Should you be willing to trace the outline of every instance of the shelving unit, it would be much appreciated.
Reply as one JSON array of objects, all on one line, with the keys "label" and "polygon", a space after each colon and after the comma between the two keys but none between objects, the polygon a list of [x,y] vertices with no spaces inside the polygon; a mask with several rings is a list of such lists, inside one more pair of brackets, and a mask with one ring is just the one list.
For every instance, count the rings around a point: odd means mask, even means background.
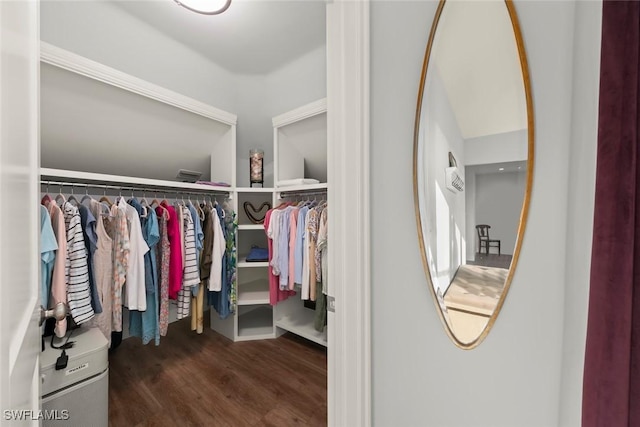
[{"label": "shelving unit", "polygon": [[[327,192],[329,188],[327,181],[327,106],[325,98],[276,117],[273,119],[275,164],[274,169],[274,200],[286,199],[288,195],[314,194]],[[321,333],[314,328],[315,311],[305,307],[297,295],[279,303],[274,307],[276,331],[277,336],[290,332],[322,345],[327,346],[326,327]],[[279,181],[299,178],[312,178],[318,180],[318,184],[279,186]]]},{"label": "shelving unit", "polygon": [[[215,311],[211,311],[211,328],[235,341],[242,341],[274,338],[288,331],[322,345],[327,345],[326,330],[320,333],[314,329],[315,311],[305,308],[299,297],[294,296],[272,307],[269,302],[268,262],[246,262],[246,255],[253,244],[267,248],[267,240],[263,224],[253,224],[245,213],[243,206],[248,200],[257,210],[265,202],[269,202],[272,207],[278,205],[282,198],[293,192],[297,194],[323,192],[328,191],[327,174],[327,154],[326,99],[322,99],[273,118],[274,136],[274,187],[264,188],[240,187],[234,188],[234,206],[238,216],[238,228],[236,244],[238,252],[237,275],[237,311],[226,319],[220,319]],[[318,180],[318,184],[286,186],[278,186],[278,180],[312,178]]]},{"label": "shelving unit", "polygon": [[314,328],[315,312],[306,308],[295,298],[291,298],[280,303],[276,307],[278,313],[276,317],[277,337],[287,332],[290,332],[322,345],[327,346],[327,337],[326,328],[321,333]]},{"label": "shelving unit", "polygon": [[[211,312],[211,324],[213,329],[226,336],[233,341],[242,341],[275,338],[274,315],[274,310],[269,304],[268,261],[260,262],[247,262],[246,257],[252,245],[267,248],[267,240],[263,224],[254,224],[244,212],[243,204],[249,200],[257,209],[266,201],[273,207],[273,188],[262,188],[240,187],[235,189],[234,203],[238,217],[238,230],[236,236],[236,244],[238,256],[237,269],[237,307],[235,315],[230,316],[226,319],[219,319],[216,312]],[[260,212],[260,217],[268,210],[264,208]]]},{"label": "shelving unit", "polygon": [[269,288],[268,279],[257,279],[250,282],[244,283],[238,292],[238,305],[246,305],[269,304]]}]

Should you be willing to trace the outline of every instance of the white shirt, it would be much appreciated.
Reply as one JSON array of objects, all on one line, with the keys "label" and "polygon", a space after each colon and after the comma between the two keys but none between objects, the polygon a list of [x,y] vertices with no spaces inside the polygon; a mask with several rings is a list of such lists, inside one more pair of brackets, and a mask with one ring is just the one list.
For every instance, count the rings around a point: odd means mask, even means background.
[{"label": "white shirt", "polygon": [[130,244],[129,261],[127,270],[125,283],[126,289],[124,305],[130,310],[146,311],[147,306],[146,301],[145,275],[144,256],[149,250],[142,233],[141,225],[137,210],[132,206],[127,204],[121,196],[117,206],[125,209],[126,216],[129,227],[129,235]]},{"label": "white shirt", "polygon": [[273,243],[272,248],[272,256],[270,262],[270,266],[272,267],[272,271],[273,275],[278,276],[280,275],[280,271],[278,265],[278,256],[279,252],[278,247],[279,227],[279,217],[283,210],[274,210],[271,215],[270,220],[269,226],[267,232],[267,236],[271,239]]},{"label": "white shirt", "polygon": [[211,272],[209,279],[208,289],[211,291],[221,291],[222,287],[222,262],[226,247],[226,242],[224,236],[224,232],[221,225],[216,209],[212,209],[214,238],[213,243]]}]

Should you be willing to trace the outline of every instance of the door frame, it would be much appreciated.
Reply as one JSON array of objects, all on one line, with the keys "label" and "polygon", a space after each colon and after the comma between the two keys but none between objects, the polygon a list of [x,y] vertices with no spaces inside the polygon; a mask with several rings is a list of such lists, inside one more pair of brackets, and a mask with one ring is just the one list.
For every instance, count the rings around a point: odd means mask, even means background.
[{"label": "door frame", "polygon": [[371,334],[370,291],[370,178],[369,165],[370,57],[369,0],[335,0],[327,4],[327,76],[328,124],[328,201],[331,208],[329,219],[329,295],[335,297],[335,312],[328,314],[328,425],[333,426],[371,426]]},{"label": "door frame", "polygon": [[[370,80],[369,25],[370,7],[369,0],[334,0],[327,3],[327,72],[328,180],[329,184],[328,201],[331,206],[329,233],[329,295],[335,299],[334,310],[328,314],[328,426],[371,426],[371,324],[370,301],[370,210],[369,165],[370,129],[369,122]],[[41,60],[45,62],[159,101],[223,122],[233,121],[227,113],[210,106],[42,42]]]}]

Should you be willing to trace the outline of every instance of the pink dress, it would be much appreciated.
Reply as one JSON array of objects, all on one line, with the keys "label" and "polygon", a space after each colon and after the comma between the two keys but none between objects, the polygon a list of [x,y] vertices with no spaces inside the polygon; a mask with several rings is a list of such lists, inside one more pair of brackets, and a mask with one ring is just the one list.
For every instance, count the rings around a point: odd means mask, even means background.
[{"label": "pink dress", "polygon": [[164,202],[160,204],[169,212],[169,218],[167,224],[167,230],[170,246],[169,279],[169,298],[175,300],[176,300],[179,292],[182,287],[183,265],[182,252],[182,240],[178,215],[174,207]]}]

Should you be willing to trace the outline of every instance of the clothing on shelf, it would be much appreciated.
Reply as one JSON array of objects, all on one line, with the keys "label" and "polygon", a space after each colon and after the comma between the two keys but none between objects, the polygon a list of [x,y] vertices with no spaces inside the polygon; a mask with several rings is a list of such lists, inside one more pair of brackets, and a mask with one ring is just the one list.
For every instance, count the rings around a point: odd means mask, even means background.
[{"label": "clothing on shelf", "polygon": [[[43,305],[52,306],[60,302],[67,304],[75,324],[99,328],[115,348],[122,333],[122,306],[129,308],[129,335],[140,337],[144,345],[152,341],[157,345],[168,330],[170,299],[178,299],[178,318],[193,316],[193,329],[202,334],[205,302],[209,302],[223,318],[235,311],[235,243],[236,215],[230,204],[206,203],[195,205],[191,202],[171,204],[166,200],[149,203],[144,199],[118,197],[113,204],[106,196],[97,201],[87,195],[79,203],[72,195],[67,202],[61,193],[55,200],[45,195],[41,208],[41,284]],[[64,318],[56,324],[55,334],[65,336],[67,324]],[[208,293],[211,287],[217,290]]]},{"label": "clothing on shelf", "polygon": [[278,181],[277,186],[280,187],[299,185],[305,185],[318,184],[320,181],[316,179],[308,178],[296,178],[298,179],[294,179],[282,180]]}]

